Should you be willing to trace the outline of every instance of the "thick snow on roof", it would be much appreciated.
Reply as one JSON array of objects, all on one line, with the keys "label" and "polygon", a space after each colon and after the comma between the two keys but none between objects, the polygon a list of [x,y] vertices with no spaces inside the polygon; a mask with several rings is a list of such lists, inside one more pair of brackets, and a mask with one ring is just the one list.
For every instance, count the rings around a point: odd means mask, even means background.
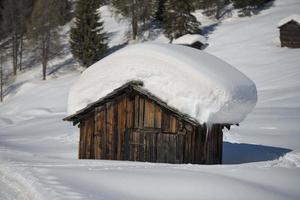
[{"label": "thick snow on roof", "polygon": [[291,15],[283,19],[279,22],[278,27],[280,27],[289,22],[293,20],[294,21],[300,24],[300,15],[294,14],[292,15]]},{"label": "thick snow on roof", "polygon": [[184,35],[172,41],[174,42],[171,43],[176,44],[178,44],[191,45],[195,43],[196,42],[201,42],[202,44],[206,44],[207,42],[206,38],[204,36],[197,34],[187,34],[185,35]]},{"label": "thick snow on roof", "polygon": [[144,82],[144,88],[171,106],[203,123],[229,123],[233,124],[241,122],[253,108],[257,101],[257,93],[255,84],[243,74],[233,67],[219,59],[207,53],[191,48],[183,46],[168,44],[159,44],[148,43],[128,46],[118,51],[96,63],[83,72],[81,76],[71,89],[69,96],[68,113],[72,114],[101,98],[127,82],[133,80],[140,80]]}]

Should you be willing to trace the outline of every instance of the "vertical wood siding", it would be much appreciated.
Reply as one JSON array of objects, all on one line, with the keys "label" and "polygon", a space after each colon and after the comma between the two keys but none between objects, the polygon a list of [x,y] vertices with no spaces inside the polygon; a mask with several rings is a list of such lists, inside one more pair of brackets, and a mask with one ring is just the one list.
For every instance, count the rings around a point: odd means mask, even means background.
[{"label": "vertical wood siding", "polygon": [[280,34],[281,46],[283,47],[296,48],[300,48],[300,26],[295,22],[290,22],[286,24],[281,27],[280,28]]},{"label": "vertical wood siding", "polygon": [[106,104],[96,108],[94,112],[86,116],[84,121],[81,122],[80,129],[79,158],[84,159],[126,160],[168,163],[186,163],[209,164],[218,164],[222,162],[222,125],[214,125],[211,129],[207,130],[206,126],[194,125],[186,121],[181,119],[168,110],[162,107],[150,99],[139,94],[133,94],[129,93],[118,97]]}]

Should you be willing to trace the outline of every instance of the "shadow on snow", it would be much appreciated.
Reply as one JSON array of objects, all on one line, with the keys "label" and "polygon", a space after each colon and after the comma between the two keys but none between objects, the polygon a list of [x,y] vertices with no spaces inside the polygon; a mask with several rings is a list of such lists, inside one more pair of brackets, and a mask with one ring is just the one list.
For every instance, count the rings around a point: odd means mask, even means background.
[{"label": "shadow on snow", "polygon": [[224,142],[223,145],[223,164],[238,164],[255,162],[266,161],[275,160],[288,153],[293,151],[289,149],[276,147],[259,145],[252,144],[238,143],[234,143]]}]

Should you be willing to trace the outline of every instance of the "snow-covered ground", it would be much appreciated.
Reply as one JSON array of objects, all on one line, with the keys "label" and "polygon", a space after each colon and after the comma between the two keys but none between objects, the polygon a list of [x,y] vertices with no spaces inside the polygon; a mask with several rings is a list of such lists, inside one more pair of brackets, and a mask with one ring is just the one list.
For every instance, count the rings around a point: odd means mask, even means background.
[{"label": "snow-covered ground", "polygon": [[[33,69],[19,76],[12,88],[12,92],[0,106],[0,199],[188,199],[300,199],[300,62],[300,49],[279,48],[277,25],[279,21],[286,16],[300,13],[300,0],[277,0],[271,8],[264,10],[256,16],[244,18],[229,18],[219,25],[209,36],[209,46],[206,51],[223,59],[227,62],[235,66],[249,77],[256,83],[258,91],[258,104],[254,110],[239,127],[235,127],[224,135],[224,165],[209,166],[197,165],[180,165],[109,161],[99,161],[77,160],[78,128],[61,120],[66,116],[68,91],[79,76],[79,72],[65,73],[61,72],[57,78],[53,74],[47,82],[39,79],[40,69]],[[63,63],[70,63],[58,60],[56,64]],[[118,43],[116,37],[114,46]]]}]

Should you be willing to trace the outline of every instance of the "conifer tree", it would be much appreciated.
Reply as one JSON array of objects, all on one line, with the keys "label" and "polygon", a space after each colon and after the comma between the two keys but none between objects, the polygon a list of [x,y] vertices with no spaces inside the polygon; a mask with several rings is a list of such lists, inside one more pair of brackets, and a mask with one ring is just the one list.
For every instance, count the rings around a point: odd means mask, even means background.
[{"label": "conifer tree", "polygon": [[133,40],[137,39],[138,34],[141,32],[141,24],[144,25],[148,22],[154,18],[153,14],[155,14],[153,10],[154,8],[155,0],[111,0],[111,5],[115,8],[115,12],[122,15],[122,16],[127,18],[130,22],[131,28],[131,32],[132,38]]},{"label": "conifer tree", "polygon": [[189,1],[185,0],[180,1],[174,0],[166,0],[165,7],[165,12],[163,25],[165,30],[165,34],[170,40],[171,41],[174,39],[186,34],[190,33],[191,34],[199,32],[200,28],[200,22],[198,22],[196,18],[191,14],[194,10],[193,6],[191,5]]},{"label": "conifer tree", "polygon": [[259,7],[263,6],[268,0],[232,0],[233,4],[234,4],[235,8],[249,8],[253,7],[251,8]]},{"label": "conifer tree", "polygon": [[37,44],[37,47],[39,51],[42,63],[42,68],[43,80],[46,80],[48,62],[52,53],[53,55],[55,50],[56,52],[58,47],[60,42],[59,37],[58,29],[57,28],[61,25],[65,24],[69,19],[69,14],[68,10],[69,8],[68,4],[68,0],[36,0],[31,15],[31,20],[28,26],[30,38],[34,40]]},{"label": "conifer tree", "polygon": [[164,18],[165,10],[165,4],[166,0],[155,0],[156,9],[155,12],[155,19],[161,22],[163,22]]},{"label": "conifer tree", "polygon": [[100,14],[97,13],[97,8],[99,8],[101,2],[98,0],[78,0],[76,5],[75,16],[76,17],[75,26],[71,30],[71,50],[75,58],[79,60],[83,65],[83,66],[88,67],[103,57],[106,52],[108,48],[107,43],[107,38],[106,34],[103,30],[103,23],[101,20]]}]

